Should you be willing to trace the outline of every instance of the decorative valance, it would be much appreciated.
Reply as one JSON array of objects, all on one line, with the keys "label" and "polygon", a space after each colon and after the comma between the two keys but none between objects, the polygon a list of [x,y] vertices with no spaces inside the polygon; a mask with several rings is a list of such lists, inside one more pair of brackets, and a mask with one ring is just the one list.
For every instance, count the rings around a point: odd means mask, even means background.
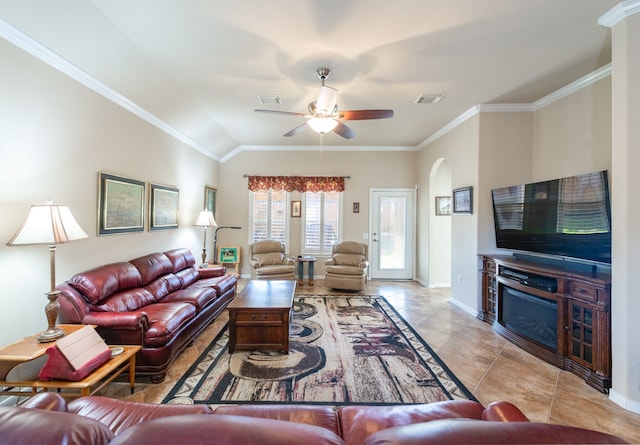
[{"label": "decorative valance", "polygon": [[307,192],[329,192],[334,191],[341,192],[345,190],[345,179],[350,177],[338,176],[251,176],[245,175],[248,179],[248,187],[250,191],[283,190],[288,192],[297,191],[302,193]]}]

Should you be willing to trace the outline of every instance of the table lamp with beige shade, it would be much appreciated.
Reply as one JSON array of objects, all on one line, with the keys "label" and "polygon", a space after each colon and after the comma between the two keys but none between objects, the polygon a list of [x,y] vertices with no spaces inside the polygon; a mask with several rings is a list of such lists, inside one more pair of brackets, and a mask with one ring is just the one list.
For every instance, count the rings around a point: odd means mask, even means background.
[{"label": "table lamp with beige shade", "polygon": [[49,301],[45,308],[45,312],[48,322],[48,328],[38,336],[38,341],[42,343],[54,341],[65,335],[63,330],[55,326],[59,310],[57,299],[60,293],[55,287],[55,255],[56,245],[89,237],[76,221],[66,205],[58,205],[49,200],[45,205],[32,205],[26,219],[15,235],[8,241],[7,246],[32,245],[49,245],[50,259],[50,291],[46,293]]}]

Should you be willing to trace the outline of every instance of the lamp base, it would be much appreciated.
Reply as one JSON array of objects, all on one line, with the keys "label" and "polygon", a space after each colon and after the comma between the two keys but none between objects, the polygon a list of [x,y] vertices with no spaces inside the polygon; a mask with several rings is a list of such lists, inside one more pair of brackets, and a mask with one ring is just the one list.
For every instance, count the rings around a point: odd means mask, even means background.
[{"label": "lamp base", "polygon": [[39,343],[45,343],[52,342],[64,336],[65,334],[64,330],[54,326],[49,328],[43,332],[36,338]]}]

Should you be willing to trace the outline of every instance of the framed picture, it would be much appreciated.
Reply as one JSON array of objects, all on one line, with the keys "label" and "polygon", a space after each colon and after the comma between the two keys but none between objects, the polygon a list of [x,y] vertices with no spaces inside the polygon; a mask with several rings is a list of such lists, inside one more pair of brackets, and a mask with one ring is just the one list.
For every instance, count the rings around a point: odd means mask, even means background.
[{"label": "framed picture", "polygon": [[459,188],[453,190],[453,213],[465,213],[472,214],[472,206],[473,194],[472,188],[470,185],[469,187]]},{"label": "framed picture", "polygon": [[452,211],[452,200],[451,196],[435,196],[435,215],[451,215]]},{"label": "framed picture", "polygon": [[239,263],[239,255],[237,247],[222,247],[218,249],[218,263]]},{"label": "framed picture", "polygon": [[213,214],[215,219],[216,198],[217,190],[218,189],[205,185],[204,196],[204,210],[210,210]]},{"label": "framed picture", "polygon": [[98,182],[98,235],[104,235],[144,231],[144,215],[146,191],[146,184],[143,182],[100,172]]},{"label": "framed picture", "polygon": [[353,203],[353,207],[352,209],[353,213],[359,213],[359,202],[355,202]]},{"label": "framed picture", "polygon": [[297,200],[298,201],[292,201],[291,204],[291,216],[294,217],[301,217],[301,201]]},{"label": "framed picture", "polygon": [[173,229],[178,228],[179,190],[176,188],[154,184],[150,184],[151,193],[150,218],[150,230],[156,230]]}]

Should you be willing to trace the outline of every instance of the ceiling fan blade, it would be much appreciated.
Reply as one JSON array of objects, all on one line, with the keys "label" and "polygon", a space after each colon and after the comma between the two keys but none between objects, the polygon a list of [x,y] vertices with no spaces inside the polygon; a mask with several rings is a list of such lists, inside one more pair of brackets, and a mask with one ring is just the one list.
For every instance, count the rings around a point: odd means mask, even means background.
[{"label": "ceiling fan blade", "polygon": [[359,120],[380,119],[391,118],[394,114],[393,110],[371,109],[369,110],[356,110],[338,111],[342,115],[341,119],[346,120]]},{"label": "ceiling fan blade", "polygon": [[283,135],[285,137],[290,137],[298,134],[305,130],[308,126],[307,123],[306,123],[294,128],[288,132]]},{"label": "ceiling fan blade", "polygon": [[304,117],[305,115],[306,114],[294,112],[281,111],[273,110],[257,109],[253,110],[256,112],[285,115],[294,116],[299,116]]},{"label": "ceiling fan blade", "polygon": [[355,132],[349,127],[341,122],[340,123],[339,120],[337,125],[333,130],[334,132],[343,137],[347,139],[351,139],[355,136]]}]

